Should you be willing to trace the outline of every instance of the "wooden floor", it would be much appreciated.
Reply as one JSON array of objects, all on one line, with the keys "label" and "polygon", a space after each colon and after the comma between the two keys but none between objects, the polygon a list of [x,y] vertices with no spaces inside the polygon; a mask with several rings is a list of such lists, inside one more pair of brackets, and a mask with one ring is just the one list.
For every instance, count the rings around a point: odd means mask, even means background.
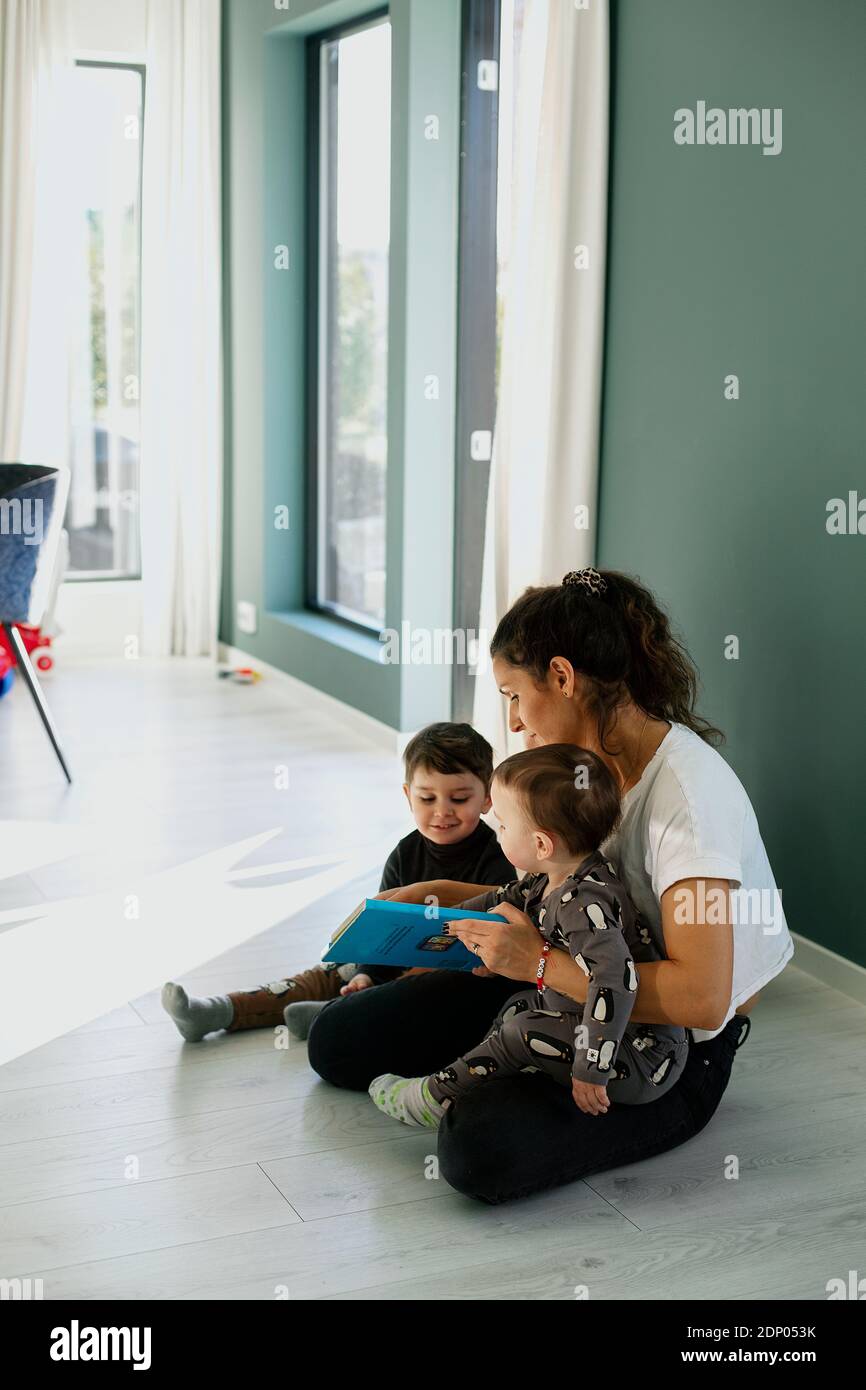
[{"label": "wooden floor", "polygon": [[[267,1031],[184,1045],[150,993],[0,1068],[0,1278],[42,1278],[45,1299],[573,1299],[576,1285],[588,1285],[592,1299],[824,1299],[827,1280],[866,1270],[866,1213],[863,1153],[866,1110],[866,1009],[791,967],[765,993],[717,1116],[703,1133],[680,1150],[508,1207],[487,1208],[461,1197],[429,1173],[436,1140],[400,1128],[376,1112],[365,1096],[332,1090],[311,1075],[302,1043],[280,1052]],[[328,851],[336,829],[347,849],[407,829],[393,758],[366,739],[269,686],[227,687],[199,663],[61,665],[49,693],[78,780],[66,793],[21,686],[0,704],[0,815],[86,827],[91,850],[0,881],[0,909],[93,892],[143,866],[155,874],[194,855],[274,826],[286,827],[259,862]],[[183,978],[199,994],[254,985],[316,960],[328,930],[375,883],[367,875]],[[48,1009],[62,985],[46,965],[41,978],[14,986],[32,991],[34,1007]],[[290,794],[274,789],[274,764],[292,768]],[[118,849],[117,826],[128,826],[124,849]],[[724,1176],[736,1158],[740,1177]]]}]

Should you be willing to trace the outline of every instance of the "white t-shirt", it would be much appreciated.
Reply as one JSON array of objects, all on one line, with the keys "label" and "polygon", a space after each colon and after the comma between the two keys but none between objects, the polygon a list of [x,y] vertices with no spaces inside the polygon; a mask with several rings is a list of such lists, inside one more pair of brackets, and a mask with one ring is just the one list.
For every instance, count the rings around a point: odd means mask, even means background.
[{"label": "white t-shirt", "polygon": [[[732,996],[725,1022],[732,1017],[738,1005],[758,991],[783,969],[793,953],[793,944],[752,805],[740,781],[719,753],[690,729],[673,723],[636,785],[624,795],[622,823],[601,849],[612,859],[638,910],[661,930],[661,895],[679,880],[715,878],[733,881],[734,952]],[[693,1030],[695,1041],[706,1040],[722,1030]],[[705,920],[713,921],[713,898],[709,898]]]}]

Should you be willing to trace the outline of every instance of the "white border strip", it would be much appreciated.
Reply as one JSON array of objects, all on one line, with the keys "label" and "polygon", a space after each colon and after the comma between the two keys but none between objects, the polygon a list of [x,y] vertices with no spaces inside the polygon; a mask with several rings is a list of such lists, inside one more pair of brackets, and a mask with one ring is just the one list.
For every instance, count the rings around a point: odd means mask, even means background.
[{"label": "white border strip", "polygon": [[834,952],[796,933],[792,933],[796,945],[794,964],[823,983],[847,995],[861,1004],[866,1004],[866,969]]}]

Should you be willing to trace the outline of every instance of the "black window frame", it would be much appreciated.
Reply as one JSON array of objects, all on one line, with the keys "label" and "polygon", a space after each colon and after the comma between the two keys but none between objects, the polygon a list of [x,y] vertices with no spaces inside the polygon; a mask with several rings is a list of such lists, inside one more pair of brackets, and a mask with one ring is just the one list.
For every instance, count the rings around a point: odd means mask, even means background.
[{"label": "black window frame", "polygon": [[[311,33],[306,40],[306,138],[307,159],[305,185],[306,203],[306,267],[305,362],[306,374],[304,435],[305,441],[305,609],[367,636],[382,631],[382,624],[351,618],[320,602],[318,588],[319,554],[319,363],[319,321],[320,299],[319,268],[320,238],[320,208],[319,204],[321,139],[320,123],[321,79],[321,49],[324,44],[371,27],[383,20],[390,20],[390,8],[385,4],[345,22]],[[329,255],[330,267],[336,264],[335,256]]]},{"label": "black window frame", "polygon": [[[471,458],[471,436],[476,429],[494,431],[496,407],[498,146],[499,136],[499,80],[495,90],[480,90],[477,79],[479,61],[494,60],[500,71],[501,0],[463,0],[462,19],[459,228],[457,383],[455,441],[453,588],[453,626],[456,631],[478,631],[490,463]],[[452,669],[452,719],[471,722],[476,678],[467,665],[455,663]]]}]

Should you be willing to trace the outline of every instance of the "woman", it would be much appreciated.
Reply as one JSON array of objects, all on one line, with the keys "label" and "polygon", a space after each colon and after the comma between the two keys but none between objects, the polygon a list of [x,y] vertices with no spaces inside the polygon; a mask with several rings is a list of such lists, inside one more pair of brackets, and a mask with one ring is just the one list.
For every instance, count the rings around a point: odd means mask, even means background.
[{"label": "woman", "polygon": [[[745,1038],[758,992],[789,961],[793,947],[751,804],[737,777],[711,745],[721,735],[695,713],[696,671],[650,591],[622,573],[587,569],[567,575],[562,585],[527,590],[502,619],[491,643],[494,676],[509,705],[509,723],[527,744],[572,743],[595,751],[615,774],[623,797],[622,823],[606,847],[639,910],[662,928],[668,959],[641,966],[633,1022],[681,1025],[690,1031],[689,1059],[679,1083],[649,1106],[612,1106],[602,1117],[580,1111],[568,1091],[541,1076],[523,1076],[476,1089],[450,1109],[439,1132],[440,1172],[456,1190],[491,1203],[505,1201],[675,1148],[700,1131],[712,1116],[727,1085],[735,1050]],[[314,1025],[309,1042],[310,1063],[322,1077],[338,1085],[365,1090],[374,1076],[390,1071],[405,1076],[426,1075],[479,1042],[506,998],[536,973],[540,937],[525,914],[508,907],[508,925],[470,919],[450,927],[484,962],[475,976],[438,972],[411,976],[330,1004]],[[565,951],[553,951],[547,964],[546,983],[583,1004],[587,978]],[[483,891],[486,886],[435,881],[392,895],[419,902],[433,895],[447,908]]]}]

